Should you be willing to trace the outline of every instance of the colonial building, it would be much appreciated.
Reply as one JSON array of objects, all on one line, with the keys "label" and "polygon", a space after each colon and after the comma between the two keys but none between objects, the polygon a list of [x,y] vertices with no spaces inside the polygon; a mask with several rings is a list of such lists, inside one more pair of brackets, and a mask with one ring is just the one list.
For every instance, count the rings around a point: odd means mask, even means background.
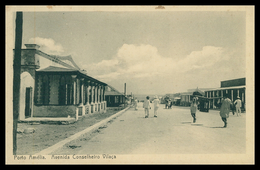
[{"label": "colonial building", "polygon": [[238,78],[240,79],[236,79],[223,81],[220,82],[221,86],[220,88],[216,88],[209,90],[205,91],[205,97],[209,98],[209,106],[212,110],[213,109],[220,107],[221,99],[225,95],[227,94],[228,98],[232,101],[234,102],[237,98],[239,96],[242,102],[242,110],[245,110],[246,99],[245,94],[246,96],[246,78]]},{"label": "colonial building", "polygon": [[117,90],[111,86],[109,85],[107,85],[105,91],[105,99],[107,103],[107,107],[117,107],[123,104],[125,104],[127,97],[127,96],[122,93],[121,93]]},{"label": "colonial building", "polygon": [[25,44],[26,49],[22,49],[21,68],[21,77],[20,100],[20,112],[19,119],[22,120],[31,117],[76,117],[90,113],[99,112],[106,112],[105,89],[106,83],[104,83],[87,75],[85,71],[80,69],[73,60],[71,56],[67,56],[63,57],[47,54],[39,50],[39,46],[35,44]]}]

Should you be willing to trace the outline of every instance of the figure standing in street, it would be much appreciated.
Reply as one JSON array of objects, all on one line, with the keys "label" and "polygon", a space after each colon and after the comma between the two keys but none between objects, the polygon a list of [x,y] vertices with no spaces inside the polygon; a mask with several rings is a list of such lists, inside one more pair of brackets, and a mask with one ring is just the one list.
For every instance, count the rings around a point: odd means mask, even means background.
[{"label": "figure standing in street", "polygon": [[138,102],[136,97],[134,101],[135,110],[139,110],[137,108],[137,104]]},{"label": "figure standing in street", "polygon": [[192,102],[190,107],[191,115],[193,118],[193,123],[196,123],[196,114],[197,108],[196,99],[194,98]]},{"label": "figure standing in street", "polygon": [[156,99],[153,100],[154,106],[154,117],[157,117],[157,113],[159,106],[160,101],[159,100],[156,94],[154,98]]},{"label": "figure standing in street", "polygon": [[143,108],[145,109],[145,118],[148,118],[149,114],[149,109],[151,109],[150,103],[149,96],[147,96],[146,99],[143,104]]},{"label": "figure standing in street", "polygon": [[227,96],[228,95],[225,95],[223,100],[222,103],[220,110],[220,115],[222,119],[222,120],[224,123],[224,128],[228,127],[227,126],[227,119],[229,116],[231,101]]},{"label": "figure standing in street", "polygon": [[237,116],[241,116],[241,109],[242,103],[239,96],[238,96],[234,103],[236,106],[235,105],[236,109]]}]

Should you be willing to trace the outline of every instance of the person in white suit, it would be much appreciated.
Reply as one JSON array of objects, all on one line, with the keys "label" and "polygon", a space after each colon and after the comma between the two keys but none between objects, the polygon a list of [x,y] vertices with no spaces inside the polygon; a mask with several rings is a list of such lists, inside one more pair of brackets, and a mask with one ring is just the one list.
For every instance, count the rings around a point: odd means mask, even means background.
[{"label": "person in white suit", "polygon": [[143,104],[143,108],[145,109],[145,118],[148,118],[149,116],[149,109],[151,109],[150,103],[149,96],[147,96],[146,99]]},{"label": "person in white suit", "polygon": [[241,109],[242,103],[239,96],[238,96],[234,103],[236,106],[236,110],[237,116],[241,116]]},{"label": "person in white suit", "polygon": [[157,117],[158,110],[159,108],[159,104],[160,102],[156,94],[153,101],[154,107],[154,117]]}]

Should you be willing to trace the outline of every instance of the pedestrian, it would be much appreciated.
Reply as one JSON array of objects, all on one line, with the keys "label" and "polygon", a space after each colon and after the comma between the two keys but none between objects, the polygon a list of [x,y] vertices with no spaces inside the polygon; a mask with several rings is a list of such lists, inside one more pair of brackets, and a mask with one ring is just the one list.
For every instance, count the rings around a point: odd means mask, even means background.
[{"label": "pedestrian", "polygon": [[235,114],[236,106],[235,108],[235,104],[232,100],[231,103],[231,108],[233,116]]},{"label": "pedestrian", "polygon": [[222,120],[224,123],[224,128],[228,127],[227,126],[227,119],[229,116],[231,101],[227,96],[228,95],[225,95],[221,105],[220,111],[220,115],[222,119]]},{"label": "pedestrian", "polygon": [[157,117],[158,110],[159,108],[159,104],[160,102],[156,94],[153,101],[154,105],[154,117]]},{"label": "pedestrian", "polygon": [[139,110],[137,108],[137,104],[138,102],[136,97],[134,101],[135,110]]},{"label": "pedestrian", "polygon": [[239,96],[238,96],[234,103],[235,104],[237,116],[241,116],[241,109],[242,103]]},{"label": "pedestrian", "polygon": [[147,96],[146,99],[143,104],[143,108],[145,109],[145,118],[148,118],[149,114],[149,109],[151,109],[150,103],[149,96]]},{"label": "pedestrian", "polygon": [[196,114],[197,108],[196,99],[194,98],[192,102],[190,107],[191,115],[193,118],[193,123],[196,123]]},{"label": "pedestrian", "polygon": [[171,99],[169,99],[168,102],[168,109],[171,109]]}]

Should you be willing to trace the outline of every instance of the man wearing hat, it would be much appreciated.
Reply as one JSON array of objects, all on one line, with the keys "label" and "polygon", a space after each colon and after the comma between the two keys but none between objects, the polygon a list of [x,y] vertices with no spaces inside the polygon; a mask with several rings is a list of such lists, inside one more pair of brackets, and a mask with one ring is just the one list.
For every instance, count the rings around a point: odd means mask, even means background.
[{"label": "man wearing hat", "polygon": [[242,103],[239,96],[238,96],[234,103],[236,106],[236,110],[237,116],[241,116],[241,109]]}]

